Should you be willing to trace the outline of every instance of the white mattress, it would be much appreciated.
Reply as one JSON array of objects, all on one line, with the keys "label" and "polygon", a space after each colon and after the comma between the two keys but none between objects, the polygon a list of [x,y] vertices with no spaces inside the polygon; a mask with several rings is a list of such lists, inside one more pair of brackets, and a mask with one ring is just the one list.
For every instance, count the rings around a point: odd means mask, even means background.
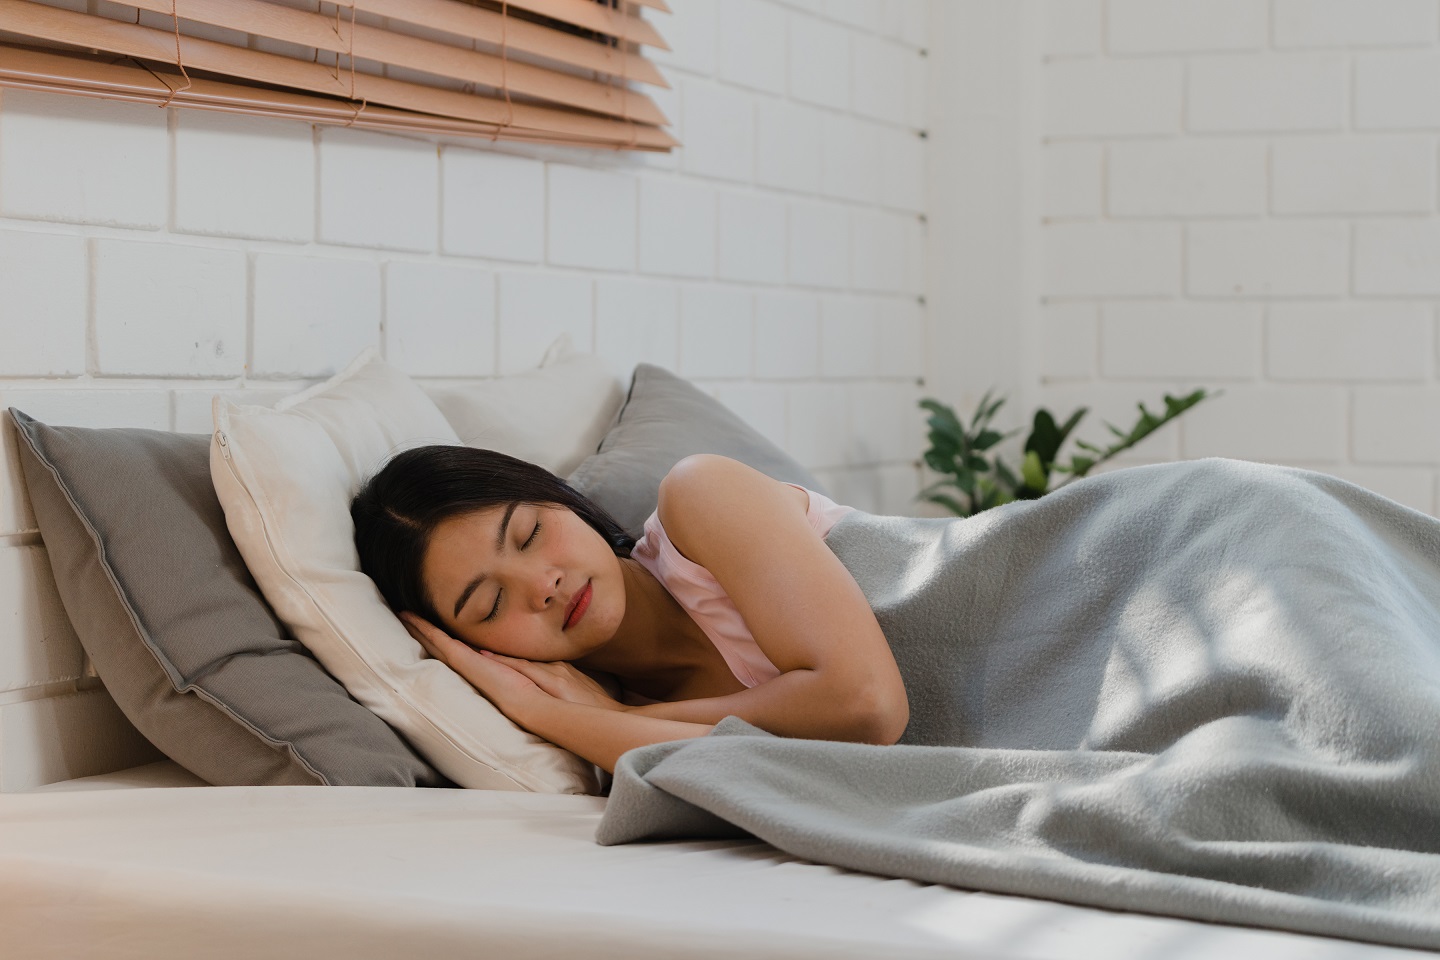
[{"label": "white mattress", "polygon": [[[605,802],[602,798],[468,790],[296,787],[95,789],[97,782],[0,798],[0,955],[18,958],[332,958],[612,958],[630,960],[730,957],[821,958],[1224,958],[1372,958],[1435,955],[1335,940],[1098,910],[879,877],[797,860],[756,841],[682,842],[601,847],[591,840]],[[153,767],[147,775],[128,771],[118,783],[176,782],[173,772]]]}]

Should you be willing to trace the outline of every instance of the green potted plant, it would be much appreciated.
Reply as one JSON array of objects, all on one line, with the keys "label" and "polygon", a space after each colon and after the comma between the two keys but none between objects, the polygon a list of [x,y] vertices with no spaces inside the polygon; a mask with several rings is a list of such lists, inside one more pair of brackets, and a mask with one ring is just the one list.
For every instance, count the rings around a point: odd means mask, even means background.
[{"label": "green potted plant", "polygon": [[924,454],[924,463],[941,478],[916,495],[964,517],[1016,500],[1036,499],[1051,491],[1050,482],[1057,473],[1067,476],[1052,489],[1057,489],[1089,473],[1093,468],[1129,448],[1206,398],[1221,395],[1201,388],[1183,397],[1164,396],[1165,411],[1157,415],[1138,402],[1140,417],[1128,432],[1106,422],[1117,441],[1104,448],[1076,439],[1075,444],[1083,453],[1072,455],[1068,464],[1056,461],[1060,449],[1089,409],[1082,406],[1060,424],[1046,408],[1036,410],[1018,469],[1012,470],[992,448],[1019,430],[1002,434],[990,425],[1006,398],[991,399],[993,391],[986,391],[967,427],[949,406],[927,396],[918,405],[929,412],[929,447]]}]

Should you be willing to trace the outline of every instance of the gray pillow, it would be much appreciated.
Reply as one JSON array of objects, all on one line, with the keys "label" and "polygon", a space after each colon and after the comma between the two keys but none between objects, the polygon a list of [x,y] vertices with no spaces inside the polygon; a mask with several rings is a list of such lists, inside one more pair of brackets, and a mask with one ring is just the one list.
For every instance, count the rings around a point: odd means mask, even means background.
[{"label": "gray pillow", "polygon": [[827,492],[808,470],[710,396],[682,378],[662,368],[642,363],[635,368],[629,394],[594,454],[587,458],[568,479],[569,483],[612,515],[628,533],[637,538],[642,535],[644,522],[657,507],[660,482],[677,461],[695,453],[714,453],[734,458],[778,480],[799,484],[822,494]]},{"label": "gray pillow", "polygon": [[208,436],[135,429],[95,429],[48,426],[11,407],[18,430],[21,465],[63,605],[102,682],[128,719],[167,756],[209,783],[220,785],[324,784],[329,785],[450,785],[383,721],[352,698],[285,629],[261,597],[231,538],[210,478]]}]

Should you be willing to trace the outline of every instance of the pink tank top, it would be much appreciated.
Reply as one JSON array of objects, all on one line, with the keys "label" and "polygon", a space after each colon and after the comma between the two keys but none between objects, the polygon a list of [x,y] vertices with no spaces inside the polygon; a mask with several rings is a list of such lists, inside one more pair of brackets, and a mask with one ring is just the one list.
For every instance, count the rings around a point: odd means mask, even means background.
[{"label": "pink tank top", "polygon": [[[670,540],[656,511],[645,522],[644,534],[632,550],[632,557],[654,576],[680,604],[717,648],[732,672],[745,686],[752,687],[778,676],[780,672],[758,646],[738,610],[715,578],[705,568],[683,556]],[[835,523],[854,509],[836,503],[823,495],[794,484],[788,484],[808,494],[807,520],[823,540]]]}]

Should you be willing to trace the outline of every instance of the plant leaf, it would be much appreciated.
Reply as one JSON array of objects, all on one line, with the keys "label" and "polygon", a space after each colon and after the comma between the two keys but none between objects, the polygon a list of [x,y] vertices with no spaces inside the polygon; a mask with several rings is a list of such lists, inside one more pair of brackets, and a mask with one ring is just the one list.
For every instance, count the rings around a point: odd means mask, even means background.
[{"label": "plant leaf", "polygon": [[917,405],[933,414],[927,420],[932,436],[932,443],[936,434],[948,439],[958,446],[963,446],[966,439],[964,428],[952,408],[932,398],[927,397],[919,401]]},{"label": "plant leaf", "polygon": [[972,449],[979,451],[983,451],[988,449],[1003,440],[1004,436],[1000,433],[993,430],[987,429],[979,434],[974,440],[972,444]]},{"label": "plant leaf", "polygon": [[1042,408],[1037,410],[1034,416],[1032,429],[1024,447],[1027,454],[1036,453],[1042,462],[1052,462],[1063,438],[1058,426],[1049,411]]},{"label": "plant leaf", "polygon": [[923,458],[927,466],[937,473],[946,474],[955,473],[955,457],[932,448],[924,453]]},{"label": "plant leaf", "polygon": [[1049,478],[1038,452],[1032,450],[1028,451],[1022,464],[1022,473],[1026,486],[1040,493],[1046,492]]},{"label": "plant leaf", "polygon": [[988,420],[987,405],[989,404],[993,388],[986,391],[977,407],[970,424],[972,430],[978,430],[984,421]]}]

